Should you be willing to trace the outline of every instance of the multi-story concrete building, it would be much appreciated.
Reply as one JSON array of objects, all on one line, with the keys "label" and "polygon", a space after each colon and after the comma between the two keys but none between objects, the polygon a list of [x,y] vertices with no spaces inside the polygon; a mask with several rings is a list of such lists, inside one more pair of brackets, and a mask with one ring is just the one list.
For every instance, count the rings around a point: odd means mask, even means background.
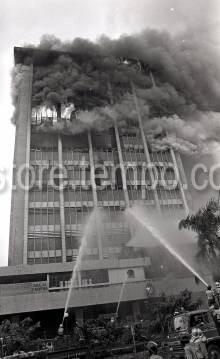
[{"label": "multi-story concrete building", "polygon": [[[177,263],[171,261],[164,274],[163,267],[164,256],[157,251],[156,258],[145,251],[138,250],[125,246],[132,236],[128,223],[124,218],[124,210],[136,203],[140,203],[153,211],[164,212],[182,216],[188,211],[187,194],[182,184],[186,181],[180,155],[171,148],[161,152],[152,152],[145,136],[141,114],[138,114],[136,130],[131,131],[127,128],[118,128],[116,121],[108,131],[97,132],[93,129],[79,134],[74,134],[50,130],[40,130],[41,123],[49,120],[50,128],[66,119],[55,111],[50,111],[49,116],[45,111],[37,112],[32,103],[32,88],[33,74],[36,67],[49,64],[60,53],[26,48],[15,48],[15,64],[20,64],[21,80],[17,113],[13,184],[9,252],[9,267],[0,269],[0,297],[1,315],[22,315],[38,313],[38,318],[45,319],[45,310],[53,323],[58,322],[62,316],[73,267],[78,254],[80,241],[86,219],[93,209],[101,208],[105,214],[101,227],[97,224],[91,232],[70,300],[72,311],[78,319],[87,318],[103,313],[114,312],[123,281],[129,273],[129,278],[123,294],[121,310],[124,315],[140,313],[149,294],[156,295],[164,290],[171,294],[187,287],[194,290],[194,281],[192,277],[175,280],[163,281],[164,276],[171,271],[177,271]],[[156,167],[159,178],[156,187],[150,186],[154,179],[154,171],[145,169],[145,184],[141,177],[143,166],[151,163]],[[162,185],[160,176],[165,167],[169,167],[166,171],[166,182],[172,183],[178,173],[179,179],[172,189],[167,189]],[[100,174],[100,169],[104,165],[106,172],[104,178]],[[113,187],[112,168],[116,168]],[[137,176],[134,182],[134,167]],[[73,121],[78,121],[75,115]]]}]

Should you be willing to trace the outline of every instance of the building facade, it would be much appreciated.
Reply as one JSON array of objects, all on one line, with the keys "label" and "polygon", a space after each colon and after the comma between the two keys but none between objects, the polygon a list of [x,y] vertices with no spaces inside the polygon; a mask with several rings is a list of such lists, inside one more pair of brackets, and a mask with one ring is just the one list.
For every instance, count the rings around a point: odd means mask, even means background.
[{"label": "building facade", "polygon": [[[125,314],[131,311],[136,315],[141,312],[141,306],[150,294],[157,295],[165,288],[171,295],[178,290],[176,283],[166,283],[167,289],[163,283],[163,276],[156,270],[152,272],[155,260],[146,252],[125,246],[132,237],[132,229],[124,215],[126,209],[136,204],[140,204],[157,213],[163,213],[181,217],[188,213],[188,195],[183,185],[186,181],[180,155],[171,148],[158,152],[152,152],[145,135],[142,116],[138,110],[138,100],[134,92],[134,107],[137,111],[137,121],[135,129],[120,128],[114,120],[109,130],[101,131],[91,129],[75,135],[64,131],[54,131],[52,127],[67,120],[67,111],[60,115],[55,111],[42,109],[37,112],[32,103],[32,86],[35,67],[50,62],[52,57],[60,54],[35,49],[15,48],[15,64],[20,64],[21,78],[17,114],[13,182],[9,252],[9,267],[0,269],[0,303],[3,315],[63,310],[72,274],[72,270],[79,254],[79,248],[87,219],[95,209],[99,218],[100,210],[104,215],[96,221],[89,234],[89,240],[85,248],[70,303],[78,318],[92,317],[92,313],[113,312],[118,299],[122,284],[129,273],[129,278],[122,300],[131,309],[122,308]],[[180,279],[179,286],[181,291],[181,280],[193,289],[193,278]],[[48,128],[41,130],[44,122],[49,123]],[[161,182],[165,179],[166,184],[171,185],[167,187]],[[77,121],[77,115],[70,121]],[[154,187],[155,175],[157,180]],[[152,290],[145,290],[150,286]]]}]

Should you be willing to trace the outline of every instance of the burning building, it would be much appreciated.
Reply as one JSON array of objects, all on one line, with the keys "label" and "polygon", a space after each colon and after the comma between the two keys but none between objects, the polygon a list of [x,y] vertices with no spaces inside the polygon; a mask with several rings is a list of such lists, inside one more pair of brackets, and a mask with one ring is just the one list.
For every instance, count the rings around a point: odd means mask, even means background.
[{"label": "burning building", "polygon": [[[180,154],[165,141],[167,134],[164,130],[154,133],[146,131],[146,117],[173,115],[173,109],[166,98],[155,103],[155,95],[161,98],[164,90],[172,92],[170,84],[158,82],[157,73],[142,61],[99,53],[95,46],[88,54],[81,45],[82,53],[34,48],[15,48],[16,108],[14,119],[16,126],[14,169],[9,250],[9,267],[0,269],[1,316],[12,315],[38,314],[38,318],[50,317],[51,321],[59,323],[62,316],[74,264],[77,257],[85,223],[92,210],[101,208],[103,212],[102,223],[91,230],[91,239],[85,250],[70,301],[72,312],[78,320],[88,318],[115,311],[122,283],[127,274],[131,273],[122,298],[121,315],[139,315],[149,295],[155,296],[166,288],[171,293],[186,287],[194,289],[194,280],[187,271],[183,279],[182,270],[173,259],[166,260],[159,248],[155,253],[126,246],[133,235],[132,230],[125,218],[124,211],[131,206],[137,204],[148,207],[152,212],[158,212],[179,218],[189,212],[189,194],[185,188],[186,180]],[[170,273],[174,274],[175,285],[165,286],[163,279]],[[178,267],[182,277],[177,283]],[[186,104],[182,100],[182,111]],[[146,290],[150,282],[151,290]]]}]

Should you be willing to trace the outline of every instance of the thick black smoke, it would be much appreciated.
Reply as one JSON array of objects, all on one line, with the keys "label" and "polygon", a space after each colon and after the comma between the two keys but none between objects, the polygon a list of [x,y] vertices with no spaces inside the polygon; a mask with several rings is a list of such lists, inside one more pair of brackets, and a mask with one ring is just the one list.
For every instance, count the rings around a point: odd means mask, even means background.
[{"label": "thick black smoke", "polygon": [[[33,98],[33,106],[45,105],[50,106],[54,105],[58,109],[61,103],[73,102],[78,112],[78,123],[58,123],[52,130],[57,131],[68,131],[75,133],[94,127],[100,130],[110,127],[114,118],[122,127],[129,121],[130,125],[138,120],[130,83],[134,83],[141,113],[149,140],[155,149],[163,148],[170,144],[181,151],[189,153],[204,151],[208,152],[218,140],[218,135],[220,131],[220,100],[220,73],[219,50],[214,43],[210,41],[210,37],[191,32],[186,33],[176,36],[172,36],[168,33],[154,30],[146,30],[136,35],[123,36],[116,40],[112,40],[104,36],[99,39],[97,43],[78,38],[68,43],[64,43],[55,37],[48,35],[43,36],[38,48],[65,51],[69,53],[56,58],[51,65],[34,67]],[[47,131],[51,130],[50,125],[42,125],[41,129]],[[167,133],[166,137],[158,135]]]}]

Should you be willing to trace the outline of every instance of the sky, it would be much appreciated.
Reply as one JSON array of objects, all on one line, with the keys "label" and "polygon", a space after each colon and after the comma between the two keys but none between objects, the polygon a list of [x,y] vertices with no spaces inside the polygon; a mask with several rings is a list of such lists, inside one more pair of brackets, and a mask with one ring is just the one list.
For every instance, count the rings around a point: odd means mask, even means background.
[{"label": "sky", "polygon": [[1,121],[0,128],[0,216],[1,220],[0,241],[1,248],[0,253],[0,266],[7,265],[7,253],[8,249],[11,191],[10,192],[15,128],[10,121],[13,110],[10,93],[10,72],[13,66],[13,47],[29,43],[38,44],[42,34],[53,34],[63,40],[71,40],[76,37],[82,37],[95,40],[103,34],[116,38],[123,34],[139,32],[147,27],[168,30],[172,33],[183,31],[186,27],[191,28],[205,24],[212,26],[216,34],[216,41],[220,35],[217,24],[220,20],[220,5],[217,0],[110,0],[1,0],[0,25],[1,42],[0,53],[0,117]]}]

